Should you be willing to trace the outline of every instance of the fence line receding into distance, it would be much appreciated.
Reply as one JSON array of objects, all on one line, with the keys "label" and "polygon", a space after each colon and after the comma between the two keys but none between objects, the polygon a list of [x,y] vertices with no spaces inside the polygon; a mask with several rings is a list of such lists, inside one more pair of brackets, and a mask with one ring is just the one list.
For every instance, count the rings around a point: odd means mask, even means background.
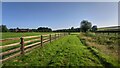
[{"label": "fence line receding into distance", "polygon": [[[14,40],[19,40],[19,42],[11,44],[4,45],[0,46],[0,49],[2,49],[2,52],[0,52],[0,58],[1,56],[0,62],[4,62],[17,56],[22,55],[23,55],[28,52],[35,48],[43,46],[45,43],[49,43],[50,41],[50,43],[55,40],[61,37],[68,35],[68,33],[58,33],[56,34],[50,34],[44,35],[34,36],[22,37],[18,39],[11,39]],[[25,39],[29,39],[30,40],[25,40]],[[7,40],[8,42],[8,39]]]}]

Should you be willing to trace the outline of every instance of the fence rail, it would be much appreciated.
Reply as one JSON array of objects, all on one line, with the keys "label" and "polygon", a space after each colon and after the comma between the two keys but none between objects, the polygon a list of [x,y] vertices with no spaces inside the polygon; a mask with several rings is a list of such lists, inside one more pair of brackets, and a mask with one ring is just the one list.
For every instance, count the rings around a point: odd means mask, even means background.
[{"label": "fence rail", "polygon": [[115,31],[111,30],[98,30],[100,31],[96,31],[96,33],[120,33],[120,30]]},{"label": "fence rail", "polygon": [[119,28],[118,30],[101,30],[94,32],[97,34],[99,34],[100,33],[109,35],[115,33],[113,34],[118,35],[120,32]]},{"label": "fence rail", "polygon": [[[2,57],[0,60],[0,62],[4,62],[10,59],[20,55],[24,55],[27,51],[28,52],[37,47],[41,47],[42,46],[46,43],[50,43],[55,40],[66,35],[68,35],[68,33],[59,33],[55,34],[50,34],[44,35],[34,36],[22,37],[18,39],[19,38],[15,39],[17,38],[14,39],[14,38],[8,40],[19,40],[20,42],[15,43],[7,45],[1,46],[0,45],[0,49],[4,49],[12,47],[13,47],[15,48],[13,48],[6,50],[5,51],[0,53],[0,57]],[[30,40],[25,41],[25,39],[28,39],[29,37]],[[16,47],[14,46],[18,46]]]}]

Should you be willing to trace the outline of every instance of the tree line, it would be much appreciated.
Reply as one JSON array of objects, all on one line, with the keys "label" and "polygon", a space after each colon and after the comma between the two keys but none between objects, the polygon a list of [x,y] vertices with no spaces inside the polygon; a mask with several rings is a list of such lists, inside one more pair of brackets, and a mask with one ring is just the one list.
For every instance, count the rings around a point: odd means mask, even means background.
[{"label": "tree line", "polygon": [[92,23],[86,20],[82,20],[84,21],[81,21],[80,26],[80,28],[76,28],[72,27],[68,29],[64,29],[52,30],[51,28],[45,27],[39,27],[36,29],[28,29],[30,28],[26,29],[21,29],[17,27],[18,28],[12,28],[8,29],[6,25],[1,25],[0,28],[0,32],[81,32],[79,31],[83,32],[92,31],[93,32],[97,31],[97,26],[96,25],[92,26]]},{"label": "tree line", "polygon": [[72,27],[68,29],[61,29],[55,30],[52,32],[80,32],[80,28],[76,28]]},{"label": "tree line", "polygon": [[18,28],[11,28],[9,29],[5,26],[7,25],[1,25],[0,28],[0,32],[52,32],[52,29],[47,27],[40,27],[36,29],[28,29],[30,28],[26,29],[21,29],[17,27]]}]

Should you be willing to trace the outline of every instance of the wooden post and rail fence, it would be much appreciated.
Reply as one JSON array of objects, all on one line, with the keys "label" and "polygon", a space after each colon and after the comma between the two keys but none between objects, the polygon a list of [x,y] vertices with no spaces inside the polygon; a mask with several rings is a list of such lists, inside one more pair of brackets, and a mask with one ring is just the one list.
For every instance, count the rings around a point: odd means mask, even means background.
[{"label": "wooden post and rail fence", "polygon": [[6,39],[7,41],[5,41],[5,39],[4,40],[0,40],[0,42],[4,43],[7,42],[9,39],[9,41],[13,40],[12,41],[18,40],[19,42],[14,43],[0,46],[0,50],[1,49],[4,51],[0,52],[0,55],[1,59],[0,57],[0,62],[4,62],[17,56],[23,55],[28,52],[32,50],[33,49],[37,48],[38,47],[42,47],[45,43],[49,43],[50,41],[50,43],[55,40],[56,40],[61,37],[68,35],[68,33],[59,33],[57,34],[50,34],[44,35],[34,36],[30,36],[18,38],[13,38],[15,39],[12,38]]},{"label": "wooden post and rail fence", "polygon": [[114,30],[100,30],[102,31],[98,31],[94,32],[97,34],[101,34],[100,33],[109,35],[114,33],[116,35],[120,34],[120,31],[119,30],[115,31],[116,30],[112,31]]}]

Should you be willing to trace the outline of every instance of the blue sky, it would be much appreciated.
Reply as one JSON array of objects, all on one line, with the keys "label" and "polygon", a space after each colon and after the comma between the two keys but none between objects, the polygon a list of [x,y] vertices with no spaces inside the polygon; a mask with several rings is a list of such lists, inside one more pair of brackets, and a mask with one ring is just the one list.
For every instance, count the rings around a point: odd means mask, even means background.
[{"label": "blue sky", "polygon": [[2,2],[118,2],[120,0],[2,0]]},{"label": "blue sky", "polygon": [[24,28],[37,28],[41,26],[53,28],[51,29],[59,29],[75,27],[79,27],[82,20],[87,20],[91,22],[92,22],[93,25],[97,25],[99,27],[111,26],[118,25],[118,3],[116,2],[3,2],[2,5],[2,23],[6,25],[7,25],[8,28],[17,28],[15,27]]}]

